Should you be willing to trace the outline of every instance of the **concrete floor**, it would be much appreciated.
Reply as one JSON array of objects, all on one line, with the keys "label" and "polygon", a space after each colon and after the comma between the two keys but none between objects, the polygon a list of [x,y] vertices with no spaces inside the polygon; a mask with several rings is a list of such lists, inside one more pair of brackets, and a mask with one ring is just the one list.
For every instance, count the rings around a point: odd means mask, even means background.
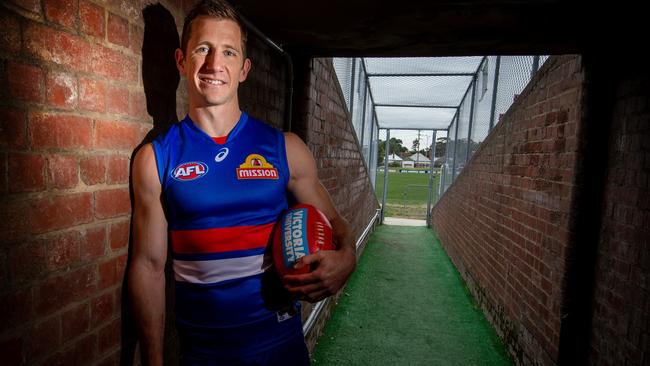
[{"label": "concrete floor", "polygon": [[384,220],[384,224],[386,225],[409,226],[426,226],[426,220],[408,219],[404,218],[392,217],[385,217]]}]

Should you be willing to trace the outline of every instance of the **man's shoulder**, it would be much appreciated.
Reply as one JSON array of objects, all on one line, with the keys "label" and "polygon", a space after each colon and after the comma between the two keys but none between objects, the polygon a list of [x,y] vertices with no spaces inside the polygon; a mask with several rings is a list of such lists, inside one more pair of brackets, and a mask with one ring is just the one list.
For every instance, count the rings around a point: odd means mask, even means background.
[{"label": "man's shoulder", "polygon": [[181,120],[170,125],[164,130],[158,133],[156,137],[151,140],[154,145],[166,145],[170,142],[178,138],[184,122],[184,120]]}]

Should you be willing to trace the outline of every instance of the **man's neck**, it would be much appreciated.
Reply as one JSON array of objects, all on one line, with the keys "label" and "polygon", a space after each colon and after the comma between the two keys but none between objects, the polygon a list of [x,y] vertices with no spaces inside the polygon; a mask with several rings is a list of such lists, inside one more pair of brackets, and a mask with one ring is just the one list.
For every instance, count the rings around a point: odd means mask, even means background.
[{"label": "man's neck", "polygon": [[188,114],[197,127],[204,131],[208,135],[213,137],[226,136],[234,127],[237,123],[241,115],[241,112],[237,104],[230,103],[225,105],[205,107],[194,107],[190,106]]}]

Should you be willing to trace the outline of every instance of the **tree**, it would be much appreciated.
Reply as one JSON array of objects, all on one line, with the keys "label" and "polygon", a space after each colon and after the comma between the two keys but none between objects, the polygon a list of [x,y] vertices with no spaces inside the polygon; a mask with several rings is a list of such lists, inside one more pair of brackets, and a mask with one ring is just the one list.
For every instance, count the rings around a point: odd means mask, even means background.
[{"label": "tree", "polygon": [[[408,151],[408,149],[402,145],[402,140],[392,137],[390,140],[390,154],[400,155],[400,157],[403,153]],[[378,155],[379,153],[378,164],[383,166],[383,161],[385,154],[385,140],[379,140]]]},{"label": "tree", "polygon": [[447,137],[439,137],[441,138],[437,138],[437,140],[435,152],[436,158],[442,157],[445,156],[448,139]]},{"label": "tree", "polygon": [[420,139],[415,138],[417,139],[413,140],[412,147],[412,151],[413,153],[417,153],[419,151],[420,143]]}]

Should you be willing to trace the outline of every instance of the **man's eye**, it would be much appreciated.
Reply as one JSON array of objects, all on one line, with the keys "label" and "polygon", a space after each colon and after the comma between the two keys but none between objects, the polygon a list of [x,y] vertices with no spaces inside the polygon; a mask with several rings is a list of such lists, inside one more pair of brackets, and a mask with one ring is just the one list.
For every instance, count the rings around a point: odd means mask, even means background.
[{"label": "man's eye", "polygon": [[209,49],[208,47],[200,47],[196,49],[196,52],[199,53],[208,53]]},{"label": "man's eye", "polygon": [[235,52],[228,50],[227,50],[223,53],[227,56],[235,56],[236,54]]}]

